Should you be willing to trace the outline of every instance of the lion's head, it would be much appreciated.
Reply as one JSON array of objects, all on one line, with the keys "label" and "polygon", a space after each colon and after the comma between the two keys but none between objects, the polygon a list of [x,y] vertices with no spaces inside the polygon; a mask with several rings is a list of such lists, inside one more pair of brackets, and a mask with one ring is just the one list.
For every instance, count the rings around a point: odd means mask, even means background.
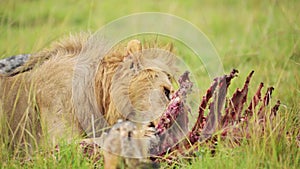
[{"label": "lion's head", "polygon": [[[141,43],[137,40],[133,40],[128,43],[125,52],[115,52],[111,55],[106,56],[99,66],[97,73],[96,84],[96,94],[99,107],[104,113],[106,119],[110,125],[115,123],[117,119],[121,118],[143,123],[154,121],[160,117],[170,100],[170,95],[173,93],[172,80],[176,69],[174,65],[176,59],[171,52],[172,48],[168,47],[156,49],[157,48],[148,48],[142,47]],[[116,59],[119,62],[116,64]]]}]

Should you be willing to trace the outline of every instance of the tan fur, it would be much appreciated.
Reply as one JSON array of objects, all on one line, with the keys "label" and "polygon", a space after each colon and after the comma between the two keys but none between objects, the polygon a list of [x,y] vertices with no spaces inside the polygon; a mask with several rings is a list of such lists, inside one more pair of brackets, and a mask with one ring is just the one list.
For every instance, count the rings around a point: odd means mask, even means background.
[{"label": "tan fur", "polygon": [[[95,98],[89,98],[93,95],[87,95],[78,102],[84,106],[74,106],[73,98],[72,87],[74,72],[78,57],[82,53],[86,52],[86,46],[90,36],[89,34],[74,35],[53,44],[49,49],[45,49],[33,55],[27,63],[8,76],[0,75],[0,114],[2,121],[6,125],[0,129],[7,131],[10,141],[10,146],[30,145],[28,147],[36,147],[41,143],[40,139],[47,135],[47,140],[52,143],[56,144],[59,139],[64,138],[70,139],[87,134],[79,121],[78,116],[74,113],[81,112],[80,116],[84,118],[93,114],[92,109],[88,109],[90,105],[84,104],[90,99],[95,99],[99,111],[105,118],[109,125],[113,124],[120,118],[130,118],[131,116],[152,116],[152,113],[156,114],[164,108],[168,102],[165,92],[166,89],[172,91],[172,87],[170,78],[173,61],[172,57],[165,57],[160,54],[153,56],[153,52],[142,53],[143,48],[139,41],[135,40],[129,42],[127,47],[121,46],[116,47],[103,58],[99,62],[92,88],[94,89]],[[149,106],[149,99],[157,99],[152,106]],[[125,111],[125,116],[121,114],[120,111]],[[124,85],[127,81],[131,82],[127,85]],[[140,112],[145,114],[139,115]]]}]

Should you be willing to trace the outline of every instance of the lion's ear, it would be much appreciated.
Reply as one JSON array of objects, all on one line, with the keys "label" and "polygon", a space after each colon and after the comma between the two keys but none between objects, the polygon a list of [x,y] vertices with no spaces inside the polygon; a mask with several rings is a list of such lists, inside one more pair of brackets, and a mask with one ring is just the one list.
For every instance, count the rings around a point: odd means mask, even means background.
[{"label": "lion's ear", "polygon": [[134,53],[141,52],[142,50],[142,46],[140,41],[135,39],[130,41],[127,43],[127,53],[133,55]]},{"label": "lion's ear", "polygon": [[140,65],[139,60],[141,55],[142,49],[142,45],[140,41],[135,39],[133,40],[132,40],[127,43],[126,52],[126,56],[124,62],[130,62],[130,64],[129,68],[133,70],[134,70],[135,74],[140,68]]}]

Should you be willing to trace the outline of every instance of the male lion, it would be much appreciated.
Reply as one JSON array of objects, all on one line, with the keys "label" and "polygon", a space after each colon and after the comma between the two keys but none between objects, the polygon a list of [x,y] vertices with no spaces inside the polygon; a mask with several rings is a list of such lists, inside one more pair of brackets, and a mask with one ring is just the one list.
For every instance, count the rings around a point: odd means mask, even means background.
[{"label": "male lion", "polygon": [[[71,36],[53,44],[49,49],[45,49],[35,54],[31,55],[28,61],[22,66],[18,68],[8,75],[0,75],[0,115],[2,124],[1,133],[6,138],[6,143],[13,149],[36,147],[43,143],[52,145],[62,138],[71,139],[84,136],[99,136],[100,130],[106,127],[103,123],[110,125],[114,124],[119,118],[142,122],[154,121],[169,102],[169,96],[173,91],[171,81],[173,76],[172,67],[174,59],[168,54],[162,56],[161,52],[151,50],[151,47],[144,47],[139,41],[135,40],[129,41],[126,47],[119,45],[110,51],[102,58],[98,61],[95,75],[92,80],[83,78],[83,81],[73,80],[77,77],[85,75],[80,73],[83,72],[89,75],[89,69],[85,69],[77,66],[80,61],[77,57],[85,56],[88,61],[88,42],[91,36],[88,34],[80,34],[75,36]],[[172,48],[167,46],[160,48],[170,52]],[[85,93],[85,90],[92,90],[94,93]],[[89,81],[90,86],[85,84],[85,81]],[[142,117],[147,117],[147,119],[142,119]],[[97,110],[92,109],[96,106]]]}]

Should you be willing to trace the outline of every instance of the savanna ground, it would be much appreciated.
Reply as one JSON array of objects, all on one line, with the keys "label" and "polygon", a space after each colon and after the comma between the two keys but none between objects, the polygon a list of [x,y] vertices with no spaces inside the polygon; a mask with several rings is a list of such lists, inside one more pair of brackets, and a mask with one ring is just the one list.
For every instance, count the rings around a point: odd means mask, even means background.
[{"label": "savanna ground", "polygon": [[[278,114],[282,120],[278,121],[278,126],[285,126],[284,130],[273,130],[262,137],[253,137],[247,142],[233,149],[226,146],[220,142],[217,147],[217,153],[212,157],[205,147],[199,151],[198,156],[190,163],[182,159],[178,161],[177,168],[300,168],[300,149],[297,145],[296,138],[300,128],[300,96],[300,10],[300,2],[296,0],[282,1],[261,1],[257,0],[249,1],[220,1],[216,0],[205,2],[195,0],[179,1],[160,1],[156,0],[142,1],[125,0],[121,1],[113,0],[109,1],[61,0],[42,1],[36,0],[0,0],[0,58],[22,53],[32,53],[48,45],[52,41],[69,34],[84,31],[96,31],[107,23],[120,17],[139,12],[164,12],[176,15],[190,21],[205,33],[214,45],[220,56],[226,73],[230,72],[231,68],[236,68],[240,71],[239,78],[235,79],[229,90],[231,94],[237,87],[241,87],[246,76],[251,70],[255,70],[255,75],[251,82],[250,93],[254,93],[258,85],[262,81],[268,86],[274,86],[275,90],[272,101],[273,105],[278,98],[282,104]],[[0,148],[0,168],[78,168],[93,167],[92,163],[80,153],[77,146],[72,144],[62,146],[59,154],[50,155],[51,153],[44,151],[34,154],[30,161],[24,163],[10,156],[3,144]],[[210,81],[203,68],[197,70],[200,76],[198,80],[201,96],[209,86]],[[177,49],[178,55],[183,56],[185,61],[189,63],[189,56],[191,52],[179,45]],[[295,132],[286,135],[289,130]],[[162,163],[163,167],[168,165]]]}]

